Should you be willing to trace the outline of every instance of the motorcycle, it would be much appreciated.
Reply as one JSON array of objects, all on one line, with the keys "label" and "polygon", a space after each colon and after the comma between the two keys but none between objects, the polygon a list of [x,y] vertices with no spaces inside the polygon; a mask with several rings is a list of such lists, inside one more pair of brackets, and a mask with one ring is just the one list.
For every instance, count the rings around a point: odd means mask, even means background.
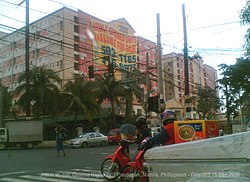
[{"label": "motorcycle", "polygon": [[[150,181],[148,180],[147,169],[145,168],[143,168],[144,159],[144,155],[146,151],[146,150],[142,149],[144,150],[139,150],[139,151],[136,155],[135,160],[133,161],[128,162],[126,166],[125,166],[123,171],[121,175],[121,180],[122,182],[127,181],[135,182],[137,181],[146,182]],[[147,141],[148,138],[147,138],[143,140],[142,143]]]},{"label": "motorcycle", "polygon": [[128,149],[130,143],[129,142],[125,142],[123,141],[115,151],[114,154],[110,155],[106,157],[105,158],[101,165],[101,173],[105,179],[112,180],[118,178],[123,171],[124,167],[127,165],[130,160],[130,158],[126,155],[125,154],[125,150]]}]

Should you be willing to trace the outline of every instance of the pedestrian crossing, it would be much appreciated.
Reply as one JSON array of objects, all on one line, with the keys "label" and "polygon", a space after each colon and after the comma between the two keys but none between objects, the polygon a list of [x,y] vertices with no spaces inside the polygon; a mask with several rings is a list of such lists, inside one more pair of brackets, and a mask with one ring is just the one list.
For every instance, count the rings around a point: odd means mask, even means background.
[{"label": "pedestrian crossing", "polygon": [[5,176],[1,176],[0,179],[1,182],[77,182],[81,181],[96,182],[108,182],[103,177],[99,170],[83,169],[73,169],[69,171],[66,171],[45,172],[36,174],[27,174],[29,173],[23,174],[15,175],[15,177]]}]

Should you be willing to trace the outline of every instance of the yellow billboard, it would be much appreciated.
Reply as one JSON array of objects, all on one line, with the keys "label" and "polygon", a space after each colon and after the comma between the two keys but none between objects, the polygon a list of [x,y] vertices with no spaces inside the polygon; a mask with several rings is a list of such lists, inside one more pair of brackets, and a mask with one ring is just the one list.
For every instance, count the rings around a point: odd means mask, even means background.
[{"label": "yellow billboard", "polygon": [[110,63],[112,63],[115,70],[119,70],[132,71],[136,69],[137,63],[136,65],[137,59],[137,39],[134,35],[130,35],[122,33],[119,31],[112,25],[105,22],[95,21],[97,20],[91,20],[91,25],[95,40],[95,45],[96,43],[94,50],[95,50],[94,55],[95,64],[100,65],[108,65],[110,61]]}]

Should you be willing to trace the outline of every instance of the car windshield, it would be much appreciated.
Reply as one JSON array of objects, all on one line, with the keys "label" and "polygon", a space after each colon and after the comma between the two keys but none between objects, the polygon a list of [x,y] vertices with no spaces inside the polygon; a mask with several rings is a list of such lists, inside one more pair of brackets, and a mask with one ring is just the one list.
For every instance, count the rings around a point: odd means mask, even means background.
[{"label": "car windshield", "polygon": [[81,134],[76,138],[80,138],[87,137],[89,133],[84,133],[82,134]]}]

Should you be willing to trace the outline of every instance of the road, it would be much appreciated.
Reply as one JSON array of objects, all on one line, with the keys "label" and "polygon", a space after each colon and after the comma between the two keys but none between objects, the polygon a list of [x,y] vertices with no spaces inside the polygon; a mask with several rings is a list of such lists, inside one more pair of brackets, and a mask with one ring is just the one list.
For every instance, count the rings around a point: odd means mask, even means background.
[{"label": "road", "polygon": [[100,173],[100,166],[105,156],[113,153],[117,146],[106,146],[93,148],[95,147],[80,149],[65,148],[66,155],[65,157],[61,156],[57,157],[55,148],[38,149],[28,150],[10,150],[0,151],[0,159],[1,163],[0,172],[0,181],[19,182],[34,182],[38,181],[61,182],[67,182],[74,181],[72,182],[82,181],[95,181],[97,182],[102,181],[106,181]]}]

